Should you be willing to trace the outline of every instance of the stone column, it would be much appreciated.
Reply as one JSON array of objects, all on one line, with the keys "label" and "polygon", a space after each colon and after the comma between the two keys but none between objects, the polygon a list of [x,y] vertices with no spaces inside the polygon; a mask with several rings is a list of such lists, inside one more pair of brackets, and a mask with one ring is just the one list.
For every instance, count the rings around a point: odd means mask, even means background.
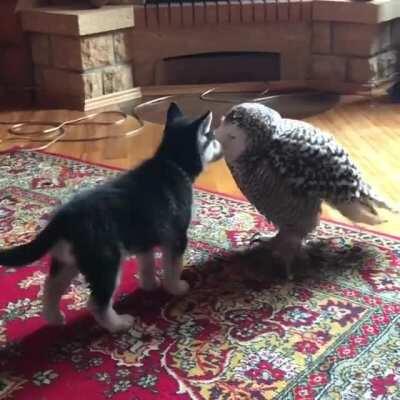
[{"label": "stone column", "polygon": [[330,0],[325,1],[317,1],[314,6],[312,29],[312,57],[309,78],[319,80],[338,80],[352,84],[370,86],[392,79],[400,72],[400,37],[399,18],[395,18],[398,12],[400,17],[400,8],[392,13],[385,13],[387,3],[391,4],[390,0],[370,3],[352,2],[340,3]]},{"label": "stone column", "polygon": [[134,86],[132,59],[133,6],[113,6],[100,9],[77,10],[54,8],[28,10],[23,12],[22,19],[25,30],[30,32],[32,55],[35,68],[35,81],[38,88],[38,99],[40,103],[60,105],[81,109],[95,108],[104,103],[117,101],[118,96],[122,96],[125,100],[130,97],[137,98],[141,94]]}]

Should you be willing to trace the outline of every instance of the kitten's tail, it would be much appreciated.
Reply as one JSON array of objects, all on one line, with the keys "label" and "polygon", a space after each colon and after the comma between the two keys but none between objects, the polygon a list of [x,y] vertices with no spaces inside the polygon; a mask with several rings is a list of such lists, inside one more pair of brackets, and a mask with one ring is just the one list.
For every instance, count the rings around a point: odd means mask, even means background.
[{"label": "kitten's tail", "polygon": [[44,255],[59,239],[55,220],[53,219],[31,242],[11,248],[0,250],[0,265],[7,267],[20,267],[35,261]]}]

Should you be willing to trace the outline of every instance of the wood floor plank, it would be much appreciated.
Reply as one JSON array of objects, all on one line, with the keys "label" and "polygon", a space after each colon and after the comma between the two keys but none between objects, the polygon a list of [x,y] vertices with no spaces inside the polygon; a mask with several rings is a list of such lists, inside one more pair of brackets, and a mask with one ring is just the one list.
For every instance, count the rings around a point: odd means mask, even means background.
[{"label": "wood floor plank", "polygon": [[[379,193],[400,208],[400,105],[391,104],[384,98],[372,99],[347,97],[338,105],[324,113],[308,118],[309,122],[332,133],[346,148],[359,166],[369,183],[374,186]],[[131,138],[107,140],[94,142],[58,143],[51,147],[49,151],[75,157],[86,161],[105,164],[116,167],[125,168],[131,167],[151,155],[159,142],[162,132],[162,126],[147,123],[141,133]],[[196,182],[200,187],[234,196],[241,196],[224,162],[221,161],[209,167]],[[1,125],[1,121],[38,120],[64,120],[79,117],[83,113],[63,110],[48,110],[28,111],[0,112],[0,138],[6,137],[7,125]],[[129,118],[125,123],[116,127],[97,127],[85,125],[74,127],[70,137],[86,137],[90,135],[99,135],[109,132],[119,134],[135,128],[137,124],[133,118]],[[400,236],[400,215],[387,214],[388,222],[373,229]],[[325,206],[323,217],[348,222],[339,213]],[[12,145],[11,143],[0,143],[0,149],[4,150]]]}]

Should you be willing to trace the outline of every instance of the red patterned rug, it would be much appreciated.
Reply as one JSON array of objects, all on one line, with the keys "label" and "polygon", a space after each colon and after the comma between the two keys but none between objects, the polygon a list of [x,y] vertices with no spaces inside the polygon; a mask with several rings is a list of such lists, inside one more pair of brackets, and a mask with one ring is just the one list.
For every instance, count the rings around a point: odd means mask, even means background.
[{"label": "red patterned rug", "polygon": [[[66,327],[48,327],[41,317],[41,295],[47,264],[46,258],[27,268],[16,270],[0,268],[0,399],[46,400],[111,399],[119,400],[174,399],[299,399],[400,400],[400,240],[327,222],[322,223],[310,246],[314,267],[290,284],[271,273],[268,257],[228,256],[256,232],[272,234],[271,228],[248,203],[203,191],[196,191],[196,213],[190,232],[190,248],[187,253],[185,275],[193,290],[183,298],[172,298],[161,291],[151,294],[137,290],[136,268],[134,258],[126,262],[117,308],[135,315],[136,323],[129,332],[111,336],[99,328],[84,307],[89,292],[81,279],[75,280],[62,305],[67,318]],[[95,184],[115,174],[114,170],[56,156],[33,152],[0,155],[0,247],[27,241],[45,223],[51,210],[78,190]]]}]

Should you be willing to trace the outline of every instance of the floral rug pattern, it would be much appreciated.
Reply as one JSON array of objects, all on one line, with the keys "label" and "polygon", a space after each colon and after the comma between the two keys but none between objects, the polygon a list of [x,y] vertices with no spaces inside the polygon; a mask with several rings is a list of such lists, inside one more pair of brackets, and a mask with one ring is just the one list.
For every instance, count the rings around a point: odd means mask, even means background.
[{"label": "floral rug pattern", "polygon": [[[256,249],[245,253],[241,251],[253,234],[272,235],[274,230],[248,203],[197,189],[195,195],[196,210],[190,231],[190,246],[185,256],[185,277],[191,284],[191,293],[181,298],[174,298],[159,290],[154,293],[146,293],[137,288],[136,264],[134,258],[127,260],[117,298],[117,309],[134,315],[135,323],[128,332],[111,335],[99,328],[85,308],[88,290],[82,278],[77,278],[61,303],[68,321],[64,327],[49,327],[41,317],[41,294],[48,263],[46,257],[23,269],[0,269],[0,399],[34,400],[91,399],[137,400],[156,399],[258,400],[265,399],[400,400],[400,240],[324,221],[309,243],[313,267],[303,268],[294,281],[288,282],[273,272],[273,260]],[[117,174],[115,170],[40,152],[17,152],[0,155],[0,247],[26,242],[46,223],[55,207],[83,188],[92,186]]]}]

